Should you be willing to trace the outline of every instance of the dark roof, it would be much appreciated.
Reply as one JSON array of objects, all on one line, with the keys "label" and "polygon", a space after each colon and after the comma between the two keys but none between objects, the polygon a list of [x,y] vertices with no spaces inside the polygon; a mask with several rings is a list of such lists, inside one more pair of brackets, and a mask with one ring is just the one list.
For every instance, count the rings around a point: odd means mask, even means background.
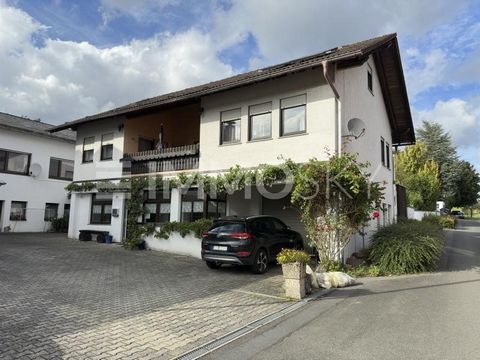
[{"label": "dark roof", "polygon": [[[415,139],[413,127],[408,101],[401,62],[396,39],[396,34],[389,34],[363,41],[338,47],[313,55],[297,59],[280,64],[252,71],[209,83],[146,99],[107,111],[73,121],[54,127],[50,131],[57,131],[70,128],[74,129],[81,124],[93,121],[127,114],[131,115],[167,107],[176,104],[182,104],[199,101],[201,97],[268,80],[309,69],[321,67],[323,62],[327,61],[346,66],[351,66],[367,59],[369,55],[376,54],[382,56],[390,56],[392,67],[383,67],[384,71],[394,71],[396,76],[384,76],[385,80],[382,84],[384,96],[388,98],[391,94],[402,98],[386,101],[387,106],[391,107],[389,114],[390,121],[395,132],[402,135],[394,136],[395,140],[392,144],[414,143]],[[396,80],[391,84],[386,82]],[[395,48],[396,52],[392,53]]]},{"label": "dark roof", "polygon": [[38,120],[33,120],[23,117],[16,116],[9,114],[0,112],[0,129],[2,128],[12,130],[19,131],[23,132],[55,139],[59,140],[58,139],[74,143],[76,139],[76,132],[69,130],[65,130],[57,132],[53,135],[50,131],[54,125],[45,123]]}]

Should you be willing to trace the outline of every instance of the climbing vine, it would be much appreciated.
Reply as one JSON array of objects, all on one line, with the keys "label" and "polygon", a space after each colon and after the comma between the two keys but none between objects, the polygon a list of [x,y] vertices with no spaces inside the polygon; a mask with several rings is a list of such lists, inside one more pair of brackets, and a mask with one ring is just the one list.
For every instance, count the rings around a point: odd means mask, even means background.
[{"label": "climbing vine", "polygon": [[152,234],[159,238],[168,238],[171,232],[180,232],[183,237],[191,231],[198,236],[210,225],[207,219],[189,224],[174,222],[163,224],[158,231],[153,225],[138,224],[138,219],[145,215],[144,202],[144,193],[145,189],[154,190],[197,187],[209,194],[228,194],[242,190],[248,186],[261,185],[268,187],[278,183],[291,183],[293,187],[291,201],[300,211],[301,220],[306,228],[309,240],[318,249],[321,261],[334,260],[351,238],[369,218],[372,210],[382,197],[382,187],[377,183],[370,183],[365,173],[368,163],[357,163],[356,155],[344,154],[340,156],[330,156],[328,161],[313,159],[302,165],[286,159],[281,165],[262,165],[254,169],[245,169],[237,165],[222,173],[214,175],[195,173],[181,173],[174,177],[144,176],[125,178],[117,182],[105,181],[71,183],[66,189],[71,192],[82,192],[96,190],[100,192],[116,192],[121,191],[130,193],[126,203],[127,217],[127,234],[123,244],[126,249],[137,249],[145,235]]},{"label": "climbing vine", "polygon": [[132,250],[138,248],[142,241],[142,237],[147,233],[151,232],[152,230],[149,226],[138,223],[138,218],[144,216],[144,190],[148,184],[148,180],[144,177],[138,177],[130,179],[130,196],[126,202],[127,219],[126,230],[126,237],[123,242],[124,248]]}]

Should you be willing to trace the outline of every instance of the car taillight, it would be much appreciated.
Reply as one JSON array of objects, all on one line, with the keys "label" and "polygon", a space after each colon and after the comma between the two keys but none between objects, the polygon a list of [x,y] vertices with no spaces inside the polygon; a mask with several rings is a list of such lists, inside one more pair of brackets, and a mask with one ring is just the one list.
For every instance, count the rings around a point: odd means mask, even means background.
[{"label": "car taillight", "polygon": [[253,237],[250,233],[242,232],[240,233],[235,233],[229,234],[229,237],[235,239],[241,240],[245,240],[249,239]]},{"label": "car taillight", "polygon": [[237,252],[236,255],[240,257],[246,257],[250,255],[250,252],[246,251],[239,251],[241,252]]},{"label": "car taillight", "polygon": [[205,238],[209,236],[209,232],[207,231],[206,231],[202,233],[202,238]]}]

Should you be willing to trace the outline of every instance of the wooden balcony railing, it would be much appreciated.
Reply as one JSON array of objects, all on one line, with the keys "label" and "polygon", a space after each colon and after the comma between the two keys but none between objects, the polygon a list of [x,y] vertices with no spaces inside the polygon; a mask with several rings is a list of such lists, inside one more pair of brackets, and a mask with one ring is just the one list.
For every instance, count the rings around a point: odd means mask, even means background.
[{"label": "wooden balcony railing", "polygon": [[128,173],[133,174],[142,174],[177,171],[197,169],[199,165],[199,144],[195,144],[193,145],[189,145],[160,149],[162,150],[151,150],[133,153],[125,155],[123,161],[123,170],[124,174]]}]

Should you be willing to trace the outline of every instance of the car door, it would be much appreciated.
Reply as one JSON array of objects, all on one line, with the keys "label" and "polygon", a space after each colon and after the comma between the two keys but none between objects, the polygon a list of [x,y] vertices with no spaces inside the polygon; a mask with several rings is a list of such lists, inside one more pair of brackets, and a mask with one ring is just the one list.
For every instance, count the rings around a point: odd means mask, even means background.
[{"label": "car door", "polygon": [[272,240],[274,251],[273,251],[275,256],[284,248],[294,248],[294,239],[291,237],[287,227],[284,223],[279,220],[275,218],[269,218],[270,229],[272,236]]}]

